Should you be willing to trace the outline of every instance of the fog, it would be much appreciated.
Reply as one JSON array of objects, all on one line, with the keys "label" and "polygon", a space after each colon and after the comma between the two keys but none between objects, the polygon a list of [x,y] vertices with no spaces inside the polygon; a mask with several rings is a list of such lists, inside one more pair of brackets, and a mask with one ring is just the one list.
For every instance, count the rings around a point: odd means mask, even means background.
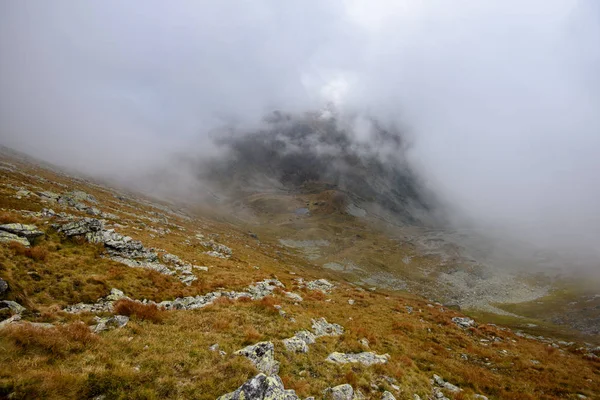
[{"label": "fog", "polygon": [[167,162],[172,154],[207,156],[218,151],[211,140],[216,128],[226,124],[252,126],[274,108],[298,113],[330,105],[343,114],[364,114],[407,128],[411,163],[430,189],[441,199],[455,225],[493,232],[531,247],[550,248],[597,269],[600,250],[600,76],[600,7],[596,1],[545,0],[509,1],[360,1],[356,0],[306,1],[110,1],[96,2],[26,0],[0,3],[0,143],[84,173],[126,178]]}]

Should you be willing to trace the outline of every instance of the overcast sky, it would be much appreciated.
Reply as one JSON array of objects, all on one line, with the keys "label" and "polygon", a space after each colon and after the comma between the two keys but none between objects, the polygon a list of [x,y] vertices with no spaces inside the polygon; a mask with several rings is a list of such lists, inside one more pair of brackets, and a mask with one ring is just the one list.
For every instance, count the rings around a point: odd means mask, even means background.
[{"label": "overcast sky", "polygon": [[413,159],[420,171],[439,194],[473,219],[509,228],[514,235],[549,243],[564,241],[599,255],[600,234],[600,3],[594,0],[449,1],[441,0],[335,0],[103,1],[43,1],[0,1],[0,142],[54,162],[95,173],[140,170],[174,150],[211,151],[205,134],[226,120],[253,121],[274,108],[301,112],[333,101],[340,109],[365,112],[409,126],[414,139]]}]

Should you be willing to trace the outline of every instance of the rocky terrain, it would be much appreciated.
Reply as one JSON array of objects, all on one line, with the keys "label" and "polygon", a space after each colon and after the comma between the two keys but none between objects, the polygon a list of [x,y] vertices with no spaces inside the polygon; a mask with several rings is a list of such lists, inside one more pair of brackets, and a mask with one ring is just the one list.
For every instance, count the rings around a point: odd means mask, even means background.
[{"label": "rocky terrain", "polygon": [[[600,390],[600,346],[593,331],[586,336],[519,315],[519,307],[507,308],[508,303],[529,304],[552,296],[552,282],[535,282],[509,274],[493,274],[485,265],[452,255],[447,242],[425,241],[412,233],[384,230],[368,204],[354,197],[351,182],[345,196],[337,196],[340,177],[329,177],[338,189],[311,187],[284,193],[247,192],[236,208],[252,209],[258,225],[217,207],[209,212],[164,202],[74,176],[4,149],[1,162],[0,211],[0,398],[179,399],[572,399],[596,398]],[[412,195],[390,203],[382,193],[389,212],[409,202],[427,210],[428,205]],[[497,320],[483,320],[462,314],[465,308],[496,313]],[[285,183],[298,186],[297,175],[287,171]],[[416,220],[400,215],[405,224]]]}]

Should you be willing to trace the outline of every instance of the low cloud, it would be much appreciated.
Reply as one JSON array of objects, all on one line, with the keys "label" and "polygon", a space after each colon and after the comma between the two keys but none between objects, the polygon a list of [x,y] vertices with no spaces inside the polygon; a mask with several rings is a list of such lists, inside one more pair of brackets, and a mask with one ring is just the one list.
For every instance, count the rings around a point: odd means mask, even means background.
[{"label": "low cloud", "polygon": [[[403,128],[411,145],[410,163],[445,205],[456,226],[496,233],[528,247],[557,250],[574,262],[597,268],[600,252],[597,242],[600,232],[600,81],[598,73],[600,69],[600,8],[595,1],[548,0],[508,1],[373,1],[279,1],[161,2],[52,2],[27,0],[0,4],[0,135],[2,143],[59,164],[102,175],[132,176],[169,160],[172,154],[208,156],[218,151],[211,136],[222,125],[253,127],[272,109],[301,112],[332,104],[343,113],[365,115]],[[371,138],[360,134],[364,125],[353,125],[362,141]]]}]

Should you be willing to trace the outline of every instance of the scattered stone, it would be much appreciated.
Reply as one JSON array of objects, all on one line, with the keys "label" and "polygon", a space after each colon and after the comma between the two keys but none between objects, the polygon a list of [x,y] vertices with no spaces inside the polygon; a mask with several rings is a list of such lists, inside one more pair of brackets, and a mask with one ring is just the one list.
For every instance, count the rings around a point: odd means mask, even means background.
[{"label": "scattered stone", "polygon": [[105,318],[95,317],[97,324],[92,326],[90,329],[95,333],[99,333],[107,330],[121,328],[127,325],[129,321],[129,317],[122,315],[117,315]]},{"label": "scattered stone", "polygon": [[215,242],[211,240],[212,241],[201,241],[201,246],[207,247],[211,249],[211,250],[204,253],[214,257],[221,258],[227,258],[231,257],[232,253],[231,248],[221,244]]},{"label": "scattered stone", "polygon": [[274,346],[272,342],[260,342],[256,344],[248,346],[235,352],[235,354],[247,357],[256,367],[260,371],[270,376],[278,374],[279,369],[279,362],[274,359]]},{"label": "scattered stone", "polygon": [[221,396],[216,400],[299,400],[299,397],[296,395],[294,390],[286,390],[281,379],[277,376],[268,376],[261,373],[249,380],[234,392]]},{"label": "scattered stone", "polygon": [[369,348],[369,344],[370,344],[368,339],[367,338],[363,338],[359,340],[359,343],[364,347]]},{"label": "scattered stone", "polygon": [[353,305],[355,304],[355,300],[351,299],[349,299],[348,302],[349,305]]},{"label": "scattered stone", "polygon": [[408,314],[412,314],[413,310],[413,307],[409,306],[406,306],[406,309]]},{"label": "scattered stone", "polygon": [[316,337],[329,336],[338,336],[344,334],[344,328],[340,325],[333,323],[328,323],[325,318],[320,318],[318,319],[312,319],[312,325],[313,331]]},{"label": "scattered stone", "polygon": [[0,243],[5,243],[16,242],[26,247],[29,247],[30,245],[29,241],[26,238],[18,236],[18,235],[4,231],[0,231]]},{"label": "scattered stone", "polygon": [[13,314],[20,314],[27,310],[26,309],[26,308],[14,301],[7,300],[4,300],[0,301],[0,309],[4,308],[8,308]]},{"label": "scattered stone", "polygon": [[475,326],[476,324],[474,320],[466,317],[453,317],[452,320],[456,325],[464,329],[466,329]]},{"label": "scattered stone", "polygon": [[11,317],[2,321],[0,321],[0,328],[3,328],[9,325],[10,324],[21,320],[21,316],[20,314],[16,314]]},{"label": "scattered stone", "polygon": [[379,355],[375,353],[371,352],[353,353],[348,353],[332,352],[326,359],[326,361],[334,363],[342,364],[351,363],[360,363],[364,365],[369,366],[376,364],[384,364],[388,362],[390,357],[389,354]]}]

